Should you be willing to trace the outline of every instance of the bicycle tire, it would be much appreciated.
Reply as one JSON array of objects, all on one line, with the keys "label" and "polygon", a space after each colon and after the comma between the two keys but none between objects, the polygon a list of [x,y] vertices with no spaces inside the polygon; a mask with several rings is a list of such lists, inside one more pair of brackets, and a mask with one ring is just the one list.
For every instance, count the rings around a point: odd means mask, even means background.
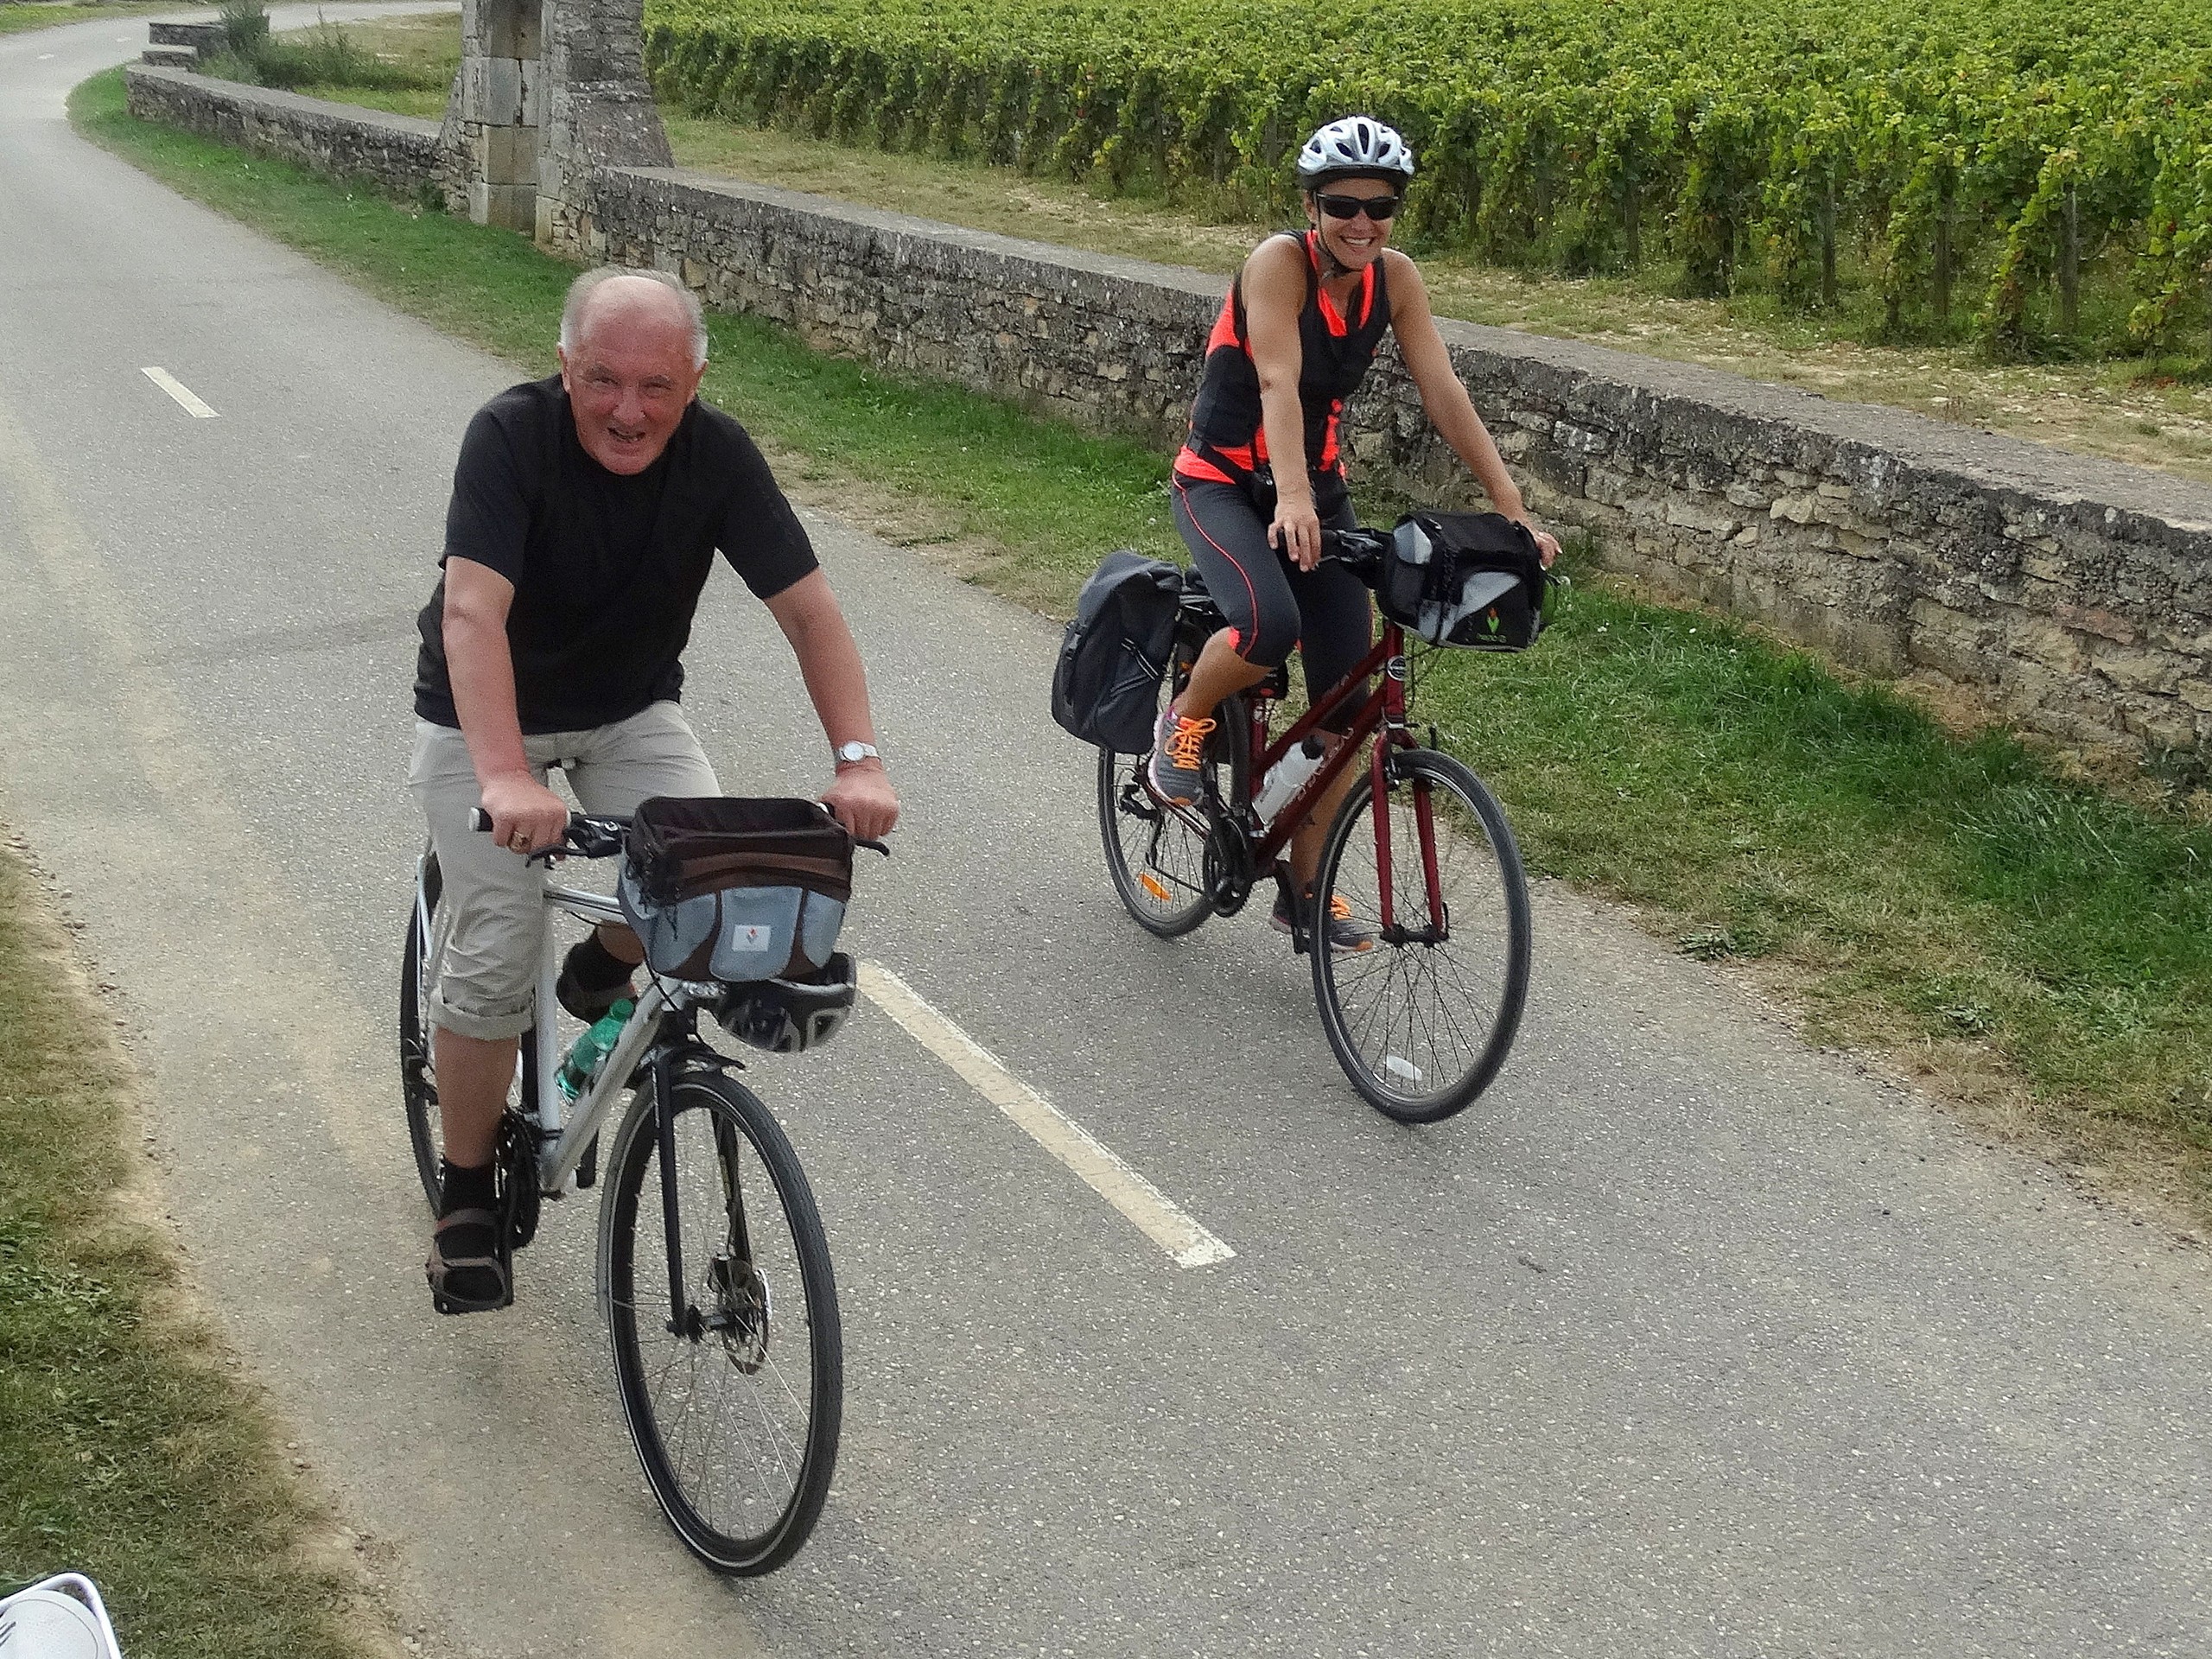
[{"label": "bicycle tire", "polygon": [[411,1147],[418,1175],[434,1217],[438,1207],[442,1137],[431,1050],[430,1028],[424,1006],[427,992],[423,924],[426,912],[433,918],[433,937],[436,935],[435,919],[442,912],[442,876],[435,853],[424,857],[421,877],[422,902],[410,907],[403,955],[398,1014],[398,1045],[403,1100]]},{"label": "bicycle tire", "polygon": [[[427,1003],[429,966],[442,957],[449,921],[442,899],[442,874],[435,853],[425,855],[421,878],[422,904],[410,909],[403,952],[397,1027],[403,1104],[417,1174],[433,1217],[438,1213],[442,1147],[442,1124],[439,1109]],[[526,1031],[519,1040],[521,1100],[534,1101],[537,1073],[534,1031]],[[425,912],[430,919],[430,960],[426,963],[422,926]],[[503,1171],[500,1179],[502,1208],[509,1182]],[[511,1093],[508,1114],[518,1116],[515,1100]]]},{"label": "bicycle tire", "polygon": [[[1209,885],[1207,836],[1154,799],[1142,780],[1147,757],[1126,755],[1102,747],[1098,752],[1096,786],[1099,825],[1109,878],[1123,906],[1139,925],[1160,938],[1176,938],[1196,929],[1214,912]],[[1249,765],[1244,753],[1249,746],[1243,698],[1226,698],[1216,711],[1217,730],[1208,742],[1217,799],[1224,804],[1244,799]],[[1163,687],[1162,705],[1170,693]]]},{"label": "bicycle tire", "polygon": [[[1400,1122],[1431,1122],[1459,1113],[1490,1085],[1510,1050],[1525,1001],[1531,954],[1531,921],[1525,876],[1510,827],[1489,789],[1463,763],[1434,750],[1403,750],[1393,760],[1385,802],[1390,818],[1394,933],[1382,927],[1380,865],[1373,825],[1374,791],[1363,785],[1346,798],[1329,830],[1317,872],[1316,893],[1343,898],[1373,944],[1359,952],[1313,950],[1314,995],[1332,1049],[1355,1089],[1375,1108]],[[1443,908],[1440,934],[1432,916],[1417,835],[1419,800],[1429,800]]]},{"label": "bicycle tire", "polygon": [[[650,1089],[640,1089],[614,1138],[601,1243],[601,1292],[624,1414],[648,1485],[680,1540],[704,1564],[724,1575],[751,1576],[773,1570],[805,1542],[827,1498],[841,1435],[842,1370],[842,1335],[828,1243],[804,1170],[771,1113],[747,1089],[723,1073],[702,1068],[682,1072],[671,1085],[687,1301],[680,1319],[667,1318],[669,1287],[658,1137]],[[777,1290],[798,1290],[801,1341],[776,1343],[791,1314],[779,1312]],[[740,1487],[747,1464],[758,1478],[758,1497]],[[716,1407],[699,1411],[703,1384],[715,1388]],[[780,1226],[763,1213],[772,1195]]]}]

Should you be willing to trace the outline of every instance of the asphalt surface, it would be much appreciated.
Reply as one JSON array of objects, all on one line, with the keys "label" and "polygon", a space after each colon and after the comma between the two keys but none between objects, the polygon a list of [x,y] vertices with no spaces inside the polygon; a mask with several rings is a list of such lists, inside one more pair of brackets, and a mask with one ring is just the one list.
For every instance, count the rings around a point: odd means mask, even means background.
[{"label": "asphalt surface", "polygon": [[[1054,630],[825,515],[809,519],[870,662],[885,744],[910,812],[892,864],[866,873],[848,935],[1234,1249],[1232,1260],[1183,1269],[874,1008],[826,1052],[753,1069],[812,1173],[835,1248],[847,1326],[848,1425],[835,1496],[808,1549],[773,1579],[732,1586],[695,1569],[659,1523],[624,1439],[590,1295],[591,1195],[553,1209],[505,1315],[437,1319],[419,1276],[424,1233],[390,1055],[396,960],[418,827],[404,788],[415,612],[429,588],[454,446],[471,410],[514,376],[77,141],[60,118],[65,88],[143,41],[138,20],[0,40],[0,815],[28,833],[118,997],[148,1080],[159,1171],[200,1284],[351,1523],[373,1540],[401,1622],[433,1654],[2190,1655],[2212,1649],[2208,1263],[1836,1058],[1808,1052],[1724,982],[1567,893],[1538,894],[1536,986],[1516,1056],[1491,1094],[1452,1124],[1409,1132],[1362,1106],[1326,1053],[1302,969],[1255,913],[1161,945],[1122,918],[1099,865],[1087,763],[1042,712]],[[820,745],[780,638],[726,571],[700,614],[688,702],[728,786],[763,793],[820,787]],[[142,372],[160,365],[219,413],[195,420]]]}]

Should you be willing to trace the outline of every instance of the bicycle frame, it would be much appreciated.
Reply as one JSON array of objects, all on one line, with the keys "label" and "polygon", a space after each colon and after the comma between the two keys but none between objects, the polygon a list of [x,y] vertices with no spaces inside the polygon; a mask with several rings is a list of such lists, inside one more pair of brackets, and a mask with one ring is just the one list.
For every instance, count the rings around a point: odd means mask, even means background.
[{"label": "bicycle frame", "polygon": [[[683,1013],[718,995],[720,985],[665,981],[650,975],[632,1012],[591,1088],[571,1105],[556,1084],[563,1052],[556,1023],[548,1017],[534,1023],[532,1065],[525,1071],[535,1077],[535,1096],[526,1103],[541,1133],[537,1164],[540,1195],[554,1198],[563,1195],[617,1098],[628,1085],[669,1014]],[[589,925],[625,921],[618,902],[611,896],[549,883],[542,902]],[[539,963],[536,1007],[548,1010],[557,1008],[558,950],[549,929]],[[416,896],[419,938],[430,938],[430,921],[419,868]],[[664,1090],[657,1089],[657,1103],[665,1108]]]},{"label": "bicycle frame", "polygon": [[[1354,761],[1367,740],[1381,733],[1370,758],[1380,887],[1380,922],[1387,938],[1396,928],[1389,818],[1384,809],[1389,750],[1417,747],[1407,723],[1409,671],[1402,628],[1386,620],[1380,637],[1365,657],[1271,744],[1266,741],[1267,704],[1274,699],[1255,690],[1244,694],[1250,720],[1248,792],[1282,758],[1348,704],[1379,671],[1380,685],[1316,771],[1255,836],[1251,797],[1224,804],[1250,847],[1254,869],[1265,869],[1282,853],[1318,802]],[[1446,936],[1432,808],[1427,789],[1415,787],[1414,811],[1430,923],[1423,931],[1432,943]]]}]

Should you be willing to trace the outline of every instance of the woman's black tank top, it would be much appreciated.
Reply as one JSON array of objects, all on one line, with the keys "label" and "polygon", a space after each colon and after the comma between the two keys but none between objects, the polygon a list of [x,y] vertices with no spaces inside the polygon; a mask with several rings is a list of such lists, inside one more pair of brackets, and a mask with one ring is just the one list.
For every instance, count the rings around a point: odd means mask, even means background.
[{"label": "woman's black tank top", "polygon": [[[1297,317],[1302,355],[1299,388],[1307,469],[1317,478],[1340,474],[1339,427],[1343,403],[1363,381],[1390,321],[1390,310],[1383,260],[1380,257],[1365,269],[1346,314],[1340,314],[1322,288],[1317,234],[1285,232],[1300,242],[1307,268],[1306,298]],[[1241,484],[1268,464],[1258,377],[1252,359],[1241,276],[1234,283],[1209,339],[1203,375],[1191,418],[1189,436],[1173,469],[1179,476]]]}]

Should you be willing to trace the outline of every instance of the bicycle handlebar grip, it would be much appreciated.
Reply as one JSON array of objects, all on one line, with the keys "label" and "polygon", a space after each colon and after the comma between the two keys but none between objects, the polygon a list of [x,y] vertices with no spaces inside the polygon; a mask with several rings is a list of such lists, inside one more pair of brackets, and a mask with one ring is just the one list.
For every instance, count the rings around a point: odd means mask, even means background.
[{"label": "bicycle handlebar grip", "polygon": [[471,830],[481,833],[488,833],[494,828],[491,815],[480,806],[469,809],[468,823]]}]

